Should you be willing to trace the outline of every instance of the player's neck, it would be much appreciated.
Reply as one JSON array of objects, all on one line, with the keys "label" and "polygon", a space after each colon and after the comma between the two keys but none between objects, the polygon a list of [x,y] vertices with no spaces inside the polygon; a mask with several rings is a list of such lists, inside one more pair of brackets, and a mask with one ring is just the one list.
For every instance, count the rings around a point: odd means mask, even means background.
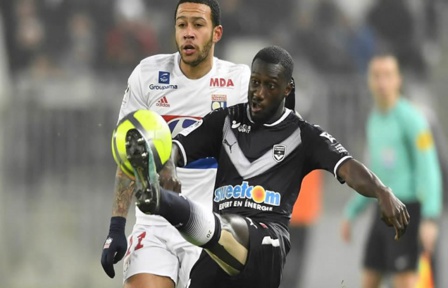
[{"label": "player's neck", "polygon": [[379,102],[377,103],[376,104],[377,109],[382,113],[385,114],[389,112],[396,106],[399,99],[398,95],[397,97],[394,97],[393,100],[384,102],[382,103]]},{"label": "player's neck", "polygon": [[197,65],[193,66],[184,62],[180,59],[180,68],[182,72],[187,78],[192,79],[197,79],[201,78],[207,74],[208,73],[209,73],[212,68],[213,64],[213,57],[209,57]]},{"label": "player's neck", "polygon": [[279,120],[283,115],[285,113],[285,109],[284,105],[280,105],[276,111],[264,124],[272,124]]}]

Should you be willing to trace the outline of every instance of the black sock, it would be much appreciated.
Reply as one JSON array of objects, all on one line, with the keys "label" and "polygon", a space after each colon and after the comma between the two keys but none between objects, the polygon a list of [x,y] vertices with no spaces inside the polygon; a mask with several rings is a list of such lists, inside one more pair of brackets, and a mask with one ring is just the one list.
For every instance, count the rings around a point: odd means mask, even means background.
[{"label": "black sock", "polygon": [[180,194],[167,190],[160,188],[160,204],[158,214],[162,216],[176,228],[179,228],[186,224],[190,218],[190,204],[188,200]]},{"label": "black sock", "polygon": [[212,211],[210,211],[201,205],[189,200],[181,194],[163,189],[160,190],[160,205],[158,214],[162,216],[175,227],[176,227],[185,239],[194,245],[201,246],[208,244],[210,245],[210,240],[216,243],[219,241],[220,233],[220,223],[219,221]]}]

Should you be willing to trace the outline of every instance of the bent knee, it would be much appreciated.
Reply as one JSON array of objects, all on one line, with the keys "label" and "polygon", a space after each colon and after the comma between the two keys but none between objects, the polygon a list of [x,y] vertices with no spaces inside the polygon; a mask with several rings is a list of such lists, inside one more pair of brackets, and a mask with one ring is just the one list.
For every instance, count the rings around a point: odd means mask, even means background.
[{"label": "bent knee", "polygon": [[228,214],[220,215],[221,222],[221,226],[222,230],[230,233],[237,242],[247,248],[249,247],[249,229],[246,220],[242,216],[238,215]]}]

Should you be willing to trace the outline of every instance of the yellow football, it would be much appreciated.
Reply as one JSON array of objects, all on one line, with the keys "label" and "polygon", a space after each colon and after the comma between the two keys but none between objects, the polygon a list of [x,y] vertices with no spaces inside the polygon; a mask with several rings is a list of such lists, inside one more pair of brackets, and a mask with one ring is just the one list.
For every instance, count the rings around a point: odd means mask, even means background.
[{"label": "yellow football", "polygon": [[112,136],[111,144],[112,154],[115,161],[120,167],[123,172],[131,178],[135,178],[132,166],[127,158],[126,151],[126,136],[128,131],[132,129],[137,129],[150,145],[153,155],[161,161],[156,161],[157,171],[159,171],[170,157],[172,148],[172,138],[170,130],[167,123],[165,121],[159,114],[153,111],[140,109],[130,113],[121,119],[114,130]]}]

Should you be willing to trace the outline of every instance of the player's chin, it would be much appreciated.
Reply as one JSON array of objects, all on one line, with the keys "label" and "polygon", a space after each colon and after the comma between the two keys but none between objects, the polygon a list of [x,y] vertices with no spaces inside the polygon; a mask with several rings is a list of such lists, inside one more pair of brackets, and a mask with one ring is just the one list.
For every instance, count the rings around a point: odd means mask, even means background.
[{"label": "player's chin", "polygon": [[266,118],[264,114],[260,111],[250,111],[252,120],[256,123],[264,123],[266,120]]},{"label": "player's chin", "polygon": [[192,66],[196,66],[202,62],[201,59],[200,59],[194,55],[186,56],[181,54],[182,62],[183,62],[188,65]]},{"label": "player's chin", "polygon": [[180,54],[181,54],[181,57],[183,61],[184,62],[188,64],[191,64],[189,63],[194,61],[196,57],[195,57],[192,55],[188,55],[182,51]]}]

